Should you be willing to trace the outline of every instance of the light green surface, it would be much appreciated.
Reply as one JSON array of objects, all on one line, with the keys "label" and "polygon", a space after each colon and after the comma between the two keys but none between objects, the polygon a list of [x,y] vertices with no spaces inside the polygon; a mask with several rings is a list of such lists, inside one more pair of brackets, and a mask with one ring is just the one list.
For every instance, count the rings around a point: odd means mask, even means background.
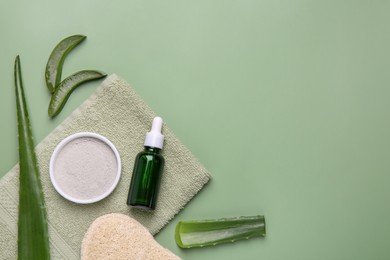
[{"label": "light green surface", "polygon": [[[26,92],[36,144],[94,91],[98,83],[89,84],[75,91],[60,115],[53,121],[46,116],[50,96],[44,84],[44,71],[47,59],[54,45],[64,37],[78,33],[87,35],[88,39],[68,56],[64,66],[63,77],[81,69],[100,69],[109,74],[116,73],[129,82],[155,112],[162,116],[173,131],[213,174],[213,180],[157,237],[157,241],[185,259],[390,259],[390,217],[390,134],[390,1],[302,1],[249,0],[184,1],[180,0],[122,1],[75,0],[63,1],[5,1],[0,2],[0,154],[0,176],[6,173],[17,161],[16,115],[13,88],[13,63],[16,55],[20,53]],[[175,225],[181,219],[195,219],[265,214],[267,223],[267,237],[210,248],[182,250],[175,245],[173,238]]]}]

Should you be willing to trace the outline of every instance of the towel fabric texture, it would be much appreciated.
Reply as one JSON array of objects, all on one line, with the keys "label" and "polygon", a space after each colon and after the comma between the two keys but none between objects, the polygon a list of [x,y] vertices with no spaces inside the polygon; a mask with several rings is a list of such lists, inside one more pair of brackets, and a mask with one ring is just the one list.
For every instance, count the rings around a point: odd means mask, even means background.
[{"label": "towel fabric texture", "polygon": [[[165,142],[162,154],[166,161],[163,174],[157,207],[154,211],[141,210],[128,207],[126,203],[134,162],[137,153],[142,151],[145,135],[150,129],[152,121],[155,115],[151,110],[126,82],[115,74],[108,77],[89,98],[40,143],[36,146],[36,151],[48,215],[52,259],[79,259],[81,243],[84,235],[90,225],[96,218],[109,213],[122,213],[134,218],[142,224],[154,235],[165,225],[169,222],[210,179],[210,174],[164,124],[163,131]],[[66,137],[77,132],[94,132],[102,135],[109,139],[118,149],[122,162],[122,176],[117,187],[109,197],[97,203],[82,205],[70,202],[60,196],[55,190],[51,183],[49,175],[49,160],[57,144]],[[0,180],[0,259],[16,259],[17,245],[18,190],[19,185],[17,165]]]}]

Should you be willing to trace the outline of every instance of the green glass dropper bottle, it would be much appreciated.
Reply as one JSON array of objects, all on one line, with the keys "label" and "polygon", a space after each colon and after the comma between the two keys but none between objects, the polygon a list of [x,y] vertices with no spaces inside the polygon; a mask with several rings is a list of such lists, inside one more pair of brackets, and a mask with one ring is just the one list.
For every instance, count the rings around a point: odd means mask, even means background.
[{"label": "green glass dropper bottle", "polygon": [[162,125],[162,119],[159,117],[155,117],[153,121],[151,131],[146,134],[144,145],[145,149],[136,156],[128,197],[127,204],[131,206],[149,209],[155,209],[164,163],[164,158],[159,153],[163,147],[164,137],[161,133]]}]

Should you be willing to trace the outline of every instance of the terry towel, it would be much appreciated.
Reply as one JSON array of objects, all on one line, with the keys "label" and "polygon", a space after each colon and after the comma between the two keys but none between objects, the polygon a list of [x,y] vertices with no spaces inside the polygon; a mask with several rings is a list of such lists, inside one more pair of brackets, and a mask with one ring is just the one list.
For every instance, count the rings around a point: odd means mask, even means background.
[{"label": "terry towel", "polygon": [[[116,75],[112,75],[105,79],[92,95],[36,147],[36,152],[39,165],[47,210],[49,223],[49,231],[52,259],[79,259],[82,239],[90,224],[98,217],[110,213],[120,213],[128,215],[136,219],[142,224],[154,235],[176,215],[189,201],[210,179],[209,173],[184,146],[164,124],[163,131],[165,142],[162,154],[166,161],[163,174],[157,207],[155,211],[148,211],[133,209],[127,206],[126,201],[136,154],[142,150],[145,135],[150,129],[155,114],[125,81]],[[94,132],[102,135],[109,139],[118,149],[122,162],[122,175],[118,186],[110,196],[99,202],[86,205],[79,205],[68,201],[60,196],[51,185],[49,174],[49,160],[57,144],[66,137],[77,132]],[[17,244],[18,188],[18,165],[0,179],[0,259],[16,259]]]}]

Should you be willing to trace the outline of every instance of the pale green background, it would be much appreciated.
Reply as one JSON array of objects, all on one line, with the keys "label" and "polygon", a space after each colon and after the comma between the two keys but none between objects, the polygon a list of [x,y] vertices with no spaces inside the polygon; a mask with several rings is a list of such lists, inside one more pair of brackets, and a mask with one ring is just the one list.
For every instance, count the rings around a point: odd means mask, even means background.
[{"label": "pale green background", "polygon": [[[0,4],[0,175],[5,174],[17,161],[16,117],[13,87],[13,63],[16,55],[20,54],[28,102],[36,144],[48,134],[96,89],[97,83],[85,85],[73,94],[62,113],[53,121],[46,116],[50,96],[44,85],[44,69],[49,53],[59,40],[72,34],[85,34],[89,38],[67,58],[64,68],[64,77],[80,69],[100,69],[110,74],[116,73],[128,81],[213,175],[213,181],[156,237],[160,243],[185,259],[390,259],[390,157],[390,1],[266,0],[125,0],[121,1],[75,0],[2,0]],[[266,214],[268,237],[209,248],[180,251],[173,239],[175,225],[181,219],[201,219],[256,214]]]}]

